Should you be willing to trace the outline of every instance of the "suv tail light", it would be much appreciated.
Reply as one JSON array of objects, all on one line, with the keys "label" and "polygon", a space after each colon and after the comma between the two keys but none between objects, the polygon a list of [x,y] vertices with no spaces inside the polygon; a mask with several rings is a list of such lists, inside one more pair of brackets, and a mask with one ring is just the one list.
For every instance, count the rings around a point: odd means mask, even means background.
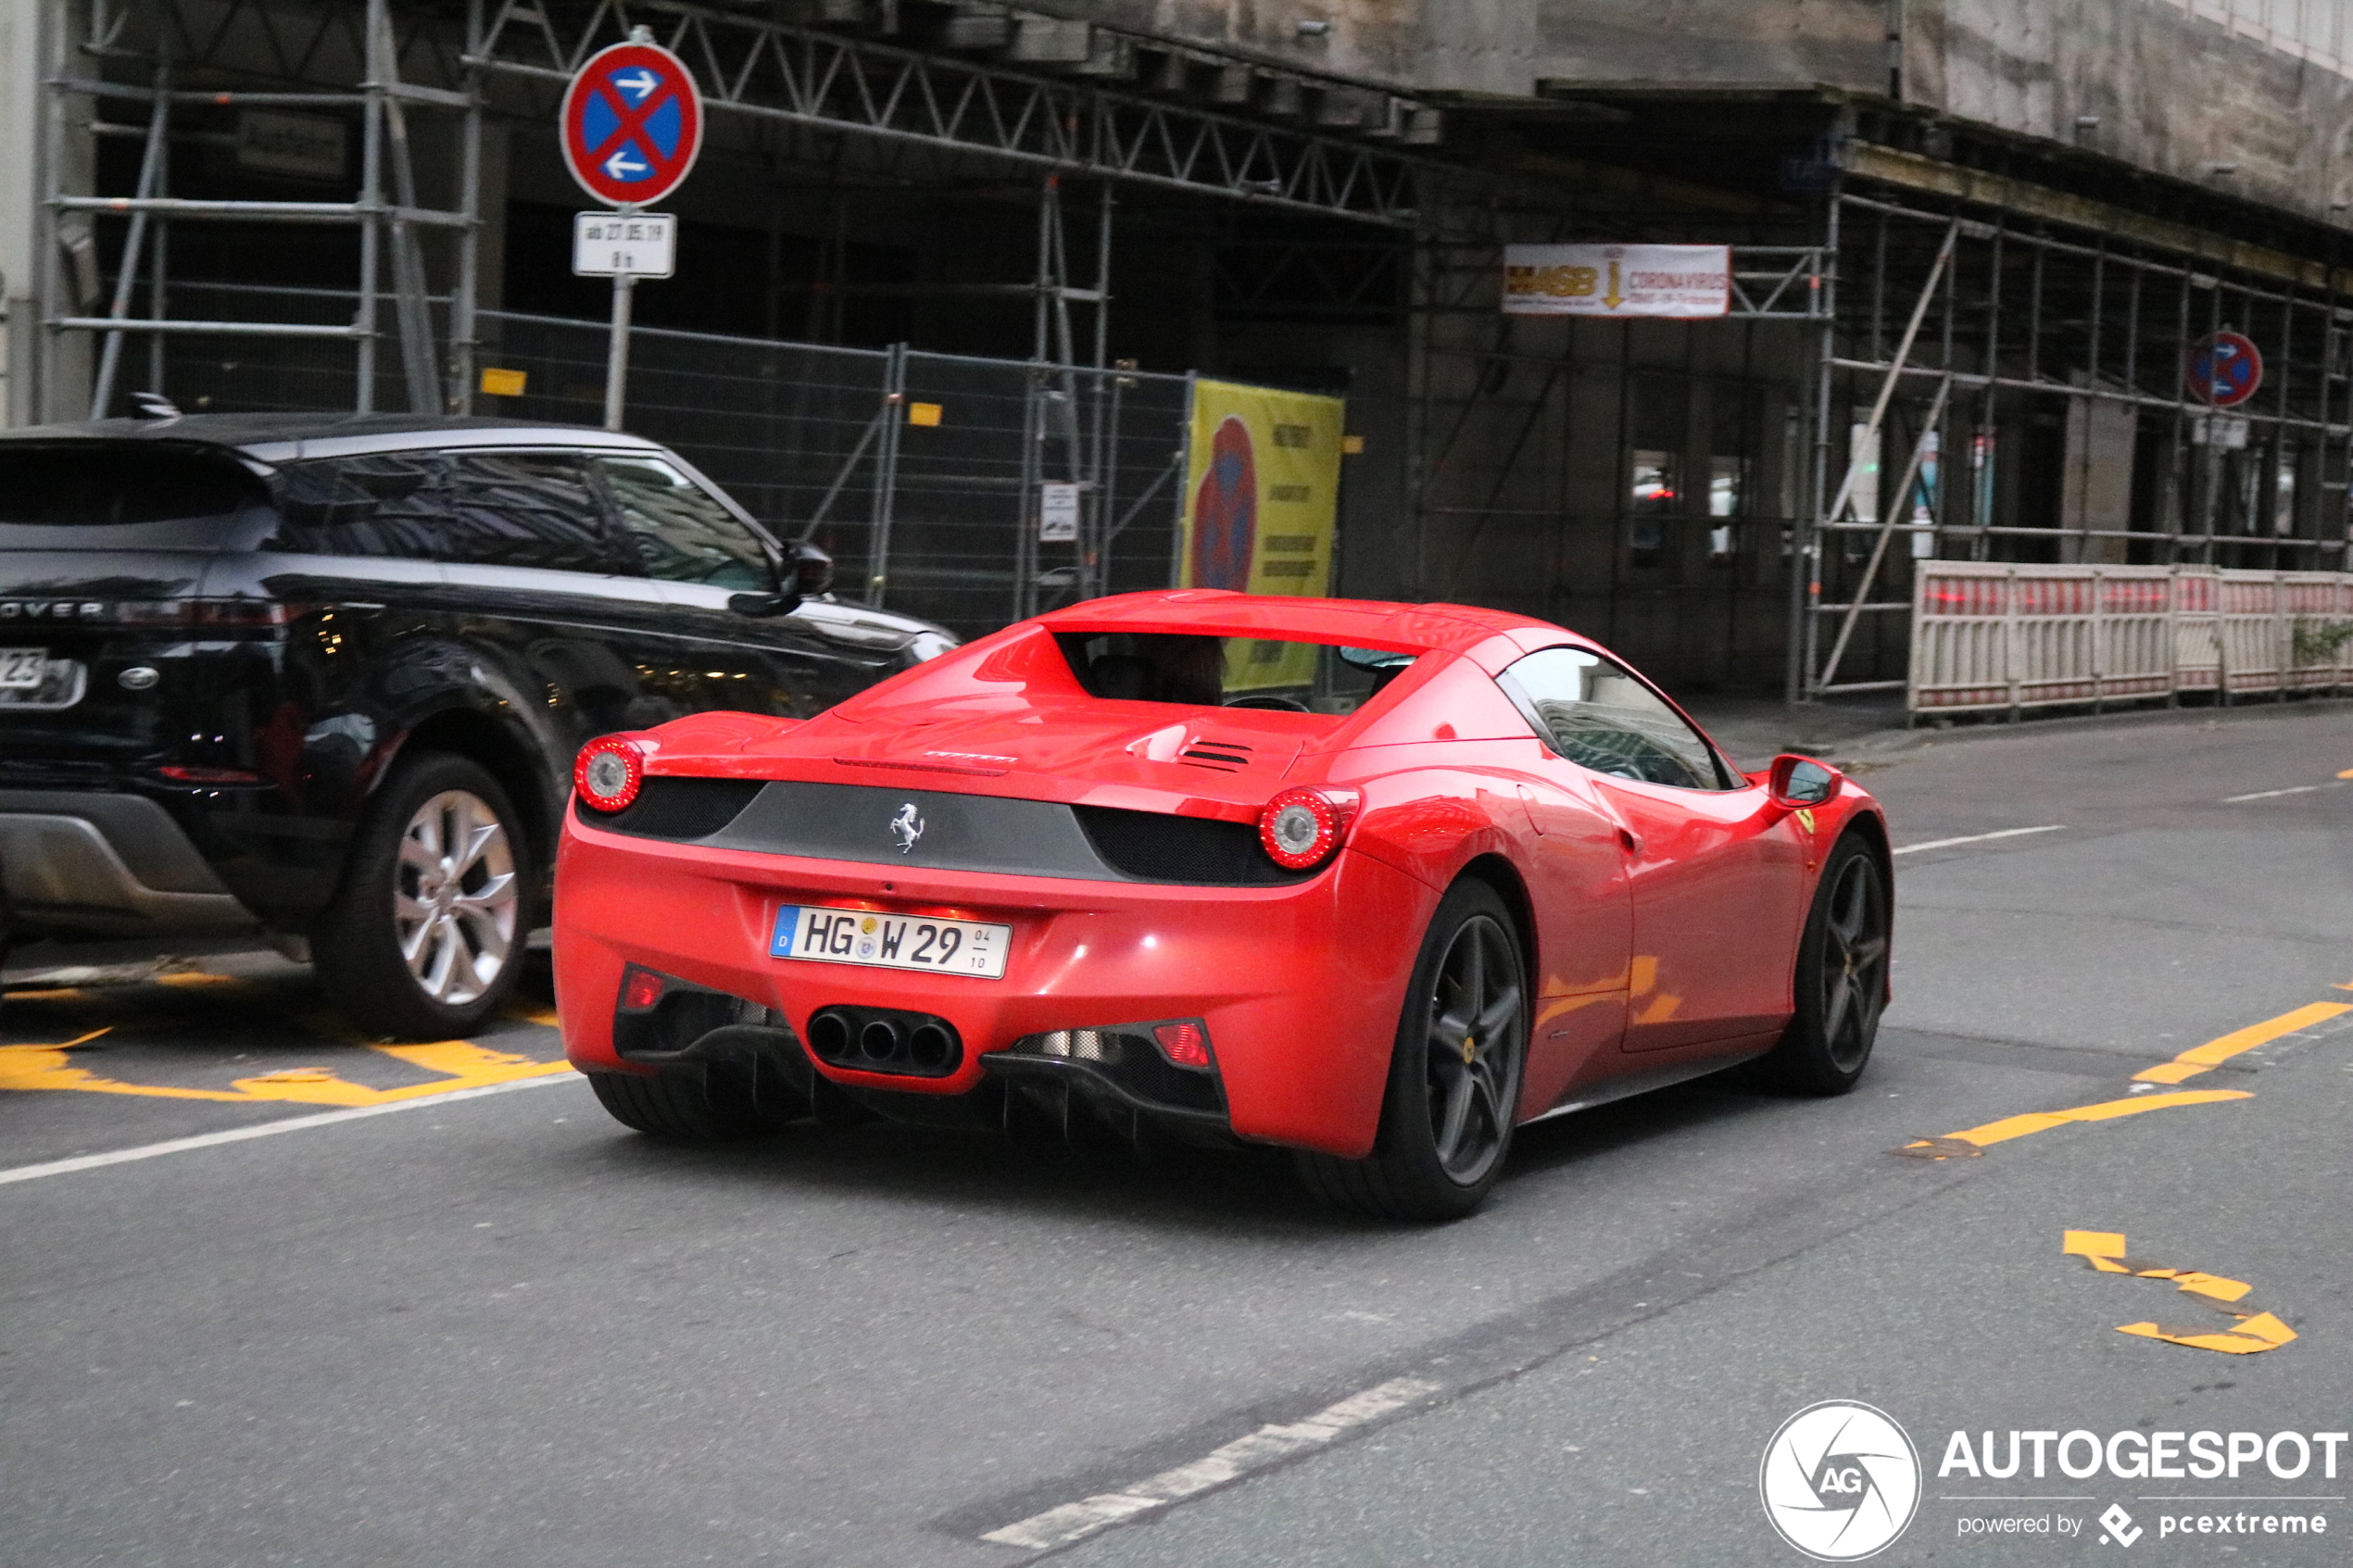
[{"label": "suv tail light", "polygon": [[1275,797],[1263,810],[1258,824],[1260,843],[1270,859],[1286,870],[1305,871],[1321,864],[1337,850],[1362,799],[1355,790],[1319,786],[1302,786],[1285,790]]},{"label": "suv tail light", "polygon": [[200,597],[156,600],[124,600],[116,602],[114,619],[125,625],[169,627],[267,628],[283,627],[314,611],[318,606],[252,597]]},{"label": "suv tail light", "polygon": [[628,807],[637,797],[643,781],[648,750],[630,735],[610,734],[589,742],[577,755],[573,770],[574,787],[582,803],[602,812],[618,812]]}]

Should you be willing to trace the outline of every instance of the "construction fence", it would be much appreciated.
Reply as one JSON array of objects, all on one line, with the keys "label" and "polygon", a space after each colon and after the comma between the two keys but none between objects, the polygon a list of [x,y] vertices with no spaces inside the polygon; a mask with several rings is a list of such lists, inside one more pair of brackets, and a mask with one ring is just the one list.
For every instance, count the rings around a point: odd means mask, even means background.
[{"label": "construction fence", "polygon": [[2206,694],[2226,702],[2237,696],[2353,688],[2353,573],[2154,566],[2067,566],[1933,561],[1916,563],[1907,706],[1916,715],[2178,699],[2183,693]]},{"label": "construction fence", "polygon": [[[631,332],[626,427],[676,449],[783,538],[809,540],[836,558],[838,591],[976,635],[1063,603],[1173,583],[1183,498],[1192,377],[887,349],[859,349],[638,327]],[[591,426],[602,420],[607,325],[517,312],[479,313],[476,359],[495,386],[522,385],[518,395],[476,395],[479,414]],[[188,409],[349,408],[353,372],[346,345],[296,341],[181,338],[157,377]],[[351,319],[348,292],[240,289],[201,284],[180,287],[217,319]],[[1066,527],[1041,526],[1040,494],[1054,484],[1076,486],[1076,516]],[[388,366],[378,408],[401,404]]]}]

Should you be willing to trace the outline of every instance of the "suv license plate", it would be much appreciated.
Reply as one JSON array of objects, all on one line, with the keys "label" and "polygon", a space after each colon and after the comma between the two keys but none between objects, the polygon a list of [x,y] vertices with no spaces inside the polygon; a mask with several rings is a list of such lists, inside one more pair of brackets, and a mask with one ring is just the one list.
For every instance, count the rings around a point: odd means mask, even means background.
[{"label": "suv license plate", "polygon": [[32,690],[41,686],[45,677],[47,660],[45,648],[0,648],[0,690]]},{"label": "suv license plate", "polygon": [[935,917],[896,915],[869,910],[786,906],[778,909],[770,948],[773,957],[1000,979],[1004,974],[1012,926]]}]

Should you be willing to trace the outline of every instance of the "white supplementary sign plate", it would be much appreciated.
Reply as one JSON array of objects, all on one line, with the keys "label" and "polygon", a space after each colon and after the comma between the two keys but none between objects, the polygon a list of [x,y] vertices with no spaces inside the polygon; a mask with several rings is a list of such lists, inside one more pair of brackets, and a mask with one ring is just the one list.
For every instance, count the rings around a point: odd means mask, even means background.
[{"label": "white supplementary sign plate", "polygon": [[1506,314],[1694,319],[1723,317],[1730,310],[1730,251],[1724,245],[1516,245],[1505,246],[1502,308]]},{"label": "white supplementary sign plate", "polygon": [[0,690],[29,690],[40,687],[45,677],[47,659],[44,648],[0,648]]},{"label": "white supplementary sign plate", "polygon": [[1039,535],[1040,543],[1069,543],[1077,540],[1080,510],[1080,488],[1076,483],[1048,482],[1040,486]]},{"label": "white supplementary sign plate", "polygon": [[778,909],[769,951],[774,957],[999,979],[1004,974],[1012,931],[1009,925],[925,916],[897,915],[864,909],[786,906]]},{"label": "white supplementary sign plate", "polygon": [[572,270],[575,275],[670,278],[674,272],[677,222],[673,215],[590,211],[575,213]]}]

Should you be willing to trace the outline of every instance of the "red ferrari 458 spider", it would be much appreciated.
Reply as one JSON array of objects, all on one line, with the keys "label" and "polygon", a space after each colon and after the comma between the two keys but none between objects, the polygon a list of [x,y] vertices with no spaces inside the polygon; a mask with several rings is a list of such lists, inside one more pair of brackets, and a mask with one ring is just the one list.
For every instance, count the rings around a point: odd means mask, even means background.
[{"label": "red ferrari 458 spider", "polygon": [[568,1053],[615,1118],[648,1134],[696,1139],[761,1134],[801,1117],[992,1123],[1028,1119],[1293,1148],[1308,1185],[1329,1202],[1387,1217],[1441,1219],[1473,1210],[1496,1182],[1516,1125],[1755,1060],[1790,1087],[1838,1094],[1862,1073],[1888,991],[1892,872],[1882,813],[1870,796],[1825,764],[1791,755],[1745,776],[1657,689],[1589,641],[1552,624],[1492,610],[1180,591],[1100,599],[1020,623],[893,678],[810,721],[714,712],[595,741],[580,755],[556,884],[556,976]]}]

